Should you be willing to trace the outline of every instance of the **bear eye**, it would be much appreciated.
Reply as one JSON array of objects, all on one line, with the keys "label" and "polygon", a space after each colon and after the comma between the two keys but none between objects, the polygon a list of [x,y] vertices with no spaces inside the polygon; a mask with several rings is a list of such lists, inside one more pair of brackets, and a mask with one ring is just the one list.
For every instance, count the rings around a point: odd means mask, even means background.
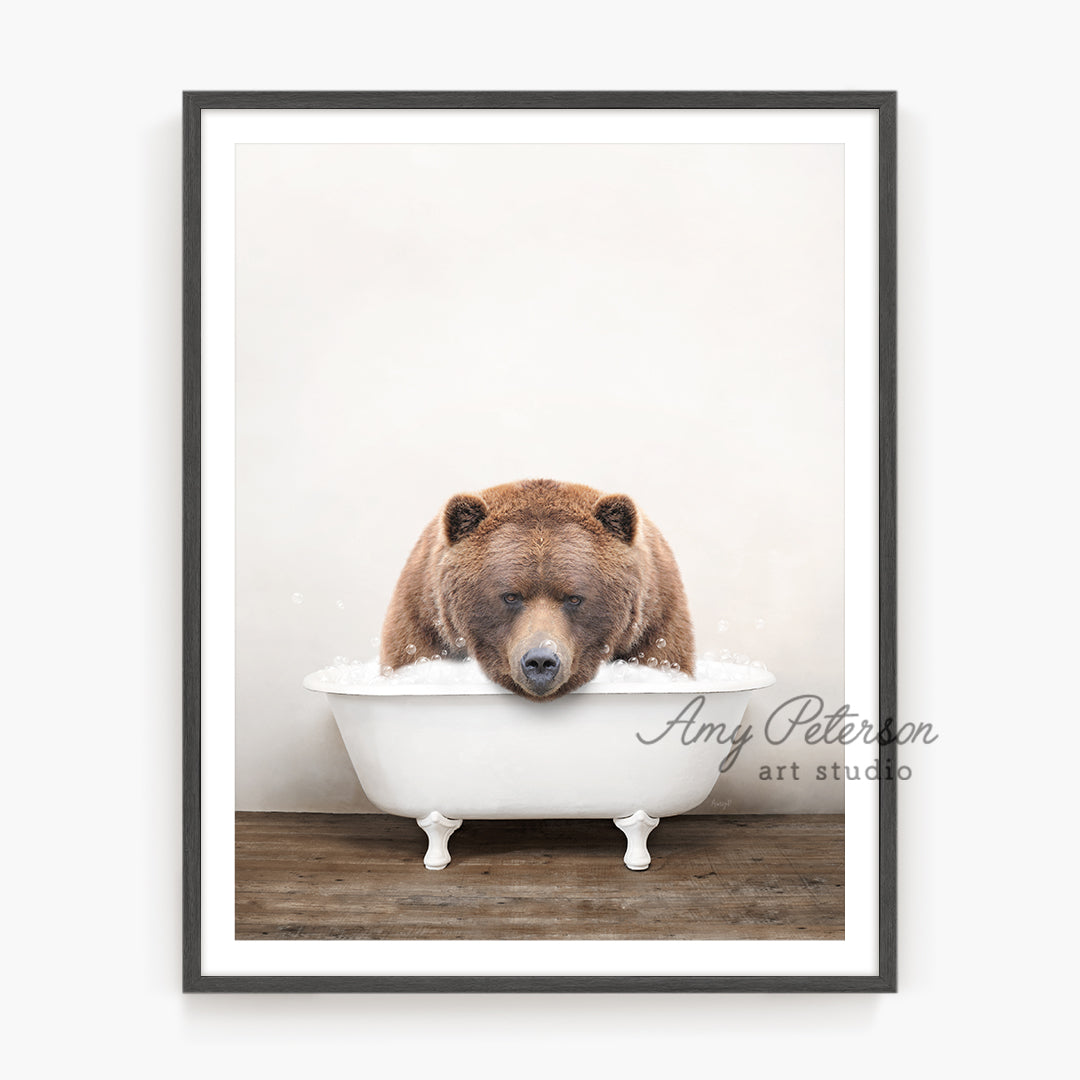
[{"label": "bear eye", "polygon": [[515,593],[507,593],[502,595],[502,600],[509,605],[513,605],[518,603],[520,599],[520,595]]},{"label": "bear eye", "polygon": [[565,602],[575,607],[580,606],[584,600],[580,595],[572,595],[567,597]]}]

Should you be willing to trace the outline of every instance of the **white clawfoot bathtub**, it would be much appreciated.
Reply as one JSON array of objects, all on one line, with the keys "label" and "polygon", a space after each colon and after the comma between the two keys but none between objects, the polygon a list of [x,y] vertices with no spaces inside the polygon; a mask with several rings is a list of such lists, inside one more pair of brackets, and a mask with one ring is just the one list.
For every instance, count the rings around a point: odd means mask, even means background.
[{"label": "white clawfoot bathtub", "polygon": [[647,837],[662,817],[683,813],[702,803],[714,786],[752,692],[776,681],[770,672],[741,665],[712,664],[694,680],[596,681],[552,702],[532,702],[488,682],[417,684],[392,678],[352,684],[329,668],[304,679],[305,688],[326,693],[355,772],[369,800],[385,813],[415,818],[429,839],[425,867],[440,870],[449,864],[448,837],[468,819],[610,818],[627,835],[625,866],[637,871],[649,868]]}]

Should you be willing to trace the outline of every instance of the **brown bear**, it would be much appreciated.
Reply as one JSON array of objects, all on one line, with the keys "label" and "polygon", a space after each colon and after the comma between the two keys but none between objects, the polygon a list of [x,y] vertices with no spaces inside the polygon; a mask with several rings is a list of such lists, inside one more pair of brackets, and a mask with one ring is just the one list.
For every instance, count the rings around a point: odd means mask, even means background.
[{"label": "brown bear", "polygon": [[397,668],[425,657],[475,658],[490,680],[531,700],[553,700],[591,681],[602,662],[622,659],[647,664],[652,657],[693,674],[693,632],[681,579],[671,548],[626,494],[605,495],[590,487],[539,478],[494,486],[475,494],[456,494],[421,534],[399,578],[382,630],[381,664]]}]

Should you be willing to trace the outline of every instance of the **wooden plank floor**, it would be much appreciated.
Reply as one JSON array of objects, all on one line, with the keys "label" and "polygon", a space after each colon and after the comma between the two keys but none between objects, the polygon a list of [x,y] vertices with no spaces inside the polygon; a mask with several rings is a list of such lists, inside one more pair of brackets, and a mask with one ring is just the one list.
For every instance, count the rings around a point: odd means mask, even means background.
[{"label": "wooden plank floor", "polygon": [[662,820],[648,841],[653,863],[647,872],[631,872],[621,863],[626,840],[610,821],[466,821],[450,840],[451,864],[441,872],[423,867],[426,838],[414,821],[383,815],[346,815],[248,812],[236,814],[236,938],[244,940],[291,939],[755,939],[835,940],[844,938],[844,820],[842,815],[681,816]]}]

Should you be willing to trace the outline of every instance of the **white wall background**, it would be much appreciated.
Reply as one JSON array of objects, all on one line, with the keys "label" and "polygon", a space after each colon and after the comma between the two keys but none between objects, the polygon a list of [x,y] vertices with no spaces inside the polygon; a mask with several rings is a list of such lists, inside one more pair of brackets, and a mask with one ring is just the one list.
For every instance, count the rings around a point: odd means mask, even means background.
[{"label": "white wall background", "polygon": [[[1075,13],[1041,0],[1009,13],[958,3],[697,4],[553,3],[540,10],[465,1],[459,4],[274,6],[224,2],[167,7],[114,2],[17,8],[6,20],[3,305],[3,397],[6,726],[5,817],[8,1053],[28,1076],[69,1077],[96,1060],[115,1077],[191,1076],[284,1078],[346,1068],[417,1074],[475,1075],[494,1050],[524,1076],[600,1066],[631,1077],[722,1067],[763,1077],[911,1077],[962,1062],[969,1071],[1051,1073],[1070,1052],[1072,936],[1067,898],[1075,726],[1062,677],[1073,661],[1076,535],[1070,502],[1075,442],[1076,157],[1071,101]],[[179,993],[179,92],[184,88],[897,88],[901,89],[901,704],[905,715],[937,724],[939,745],[909,758],[915,775],[901,790],[900,994],[892,997],[442,997],[258,996],[183,998]]]},{"label": "white wall background", "polygon": [[[324,698],[301,689],[301,678],[339,656],[370,658],[395,581],[419,532],[452,494],[533,475],[628,492],[662,530],[678,556],[701,652],[725,648],[766,661],[779,681],[753,698],[745,719],[759,733],[772,710],[797,694],[816,693],[834,710],[844,704],[844,149],[842,145],[248,145],[237,149],[237,559],[237,807],[246,810],[369,811]],[[701,809],[736,812],[843,811],[843,781],[815,779],[815,767],[844,759],[834,746],[770,745],[759,736]],[[760,781],[760,764],[796,761],[801,780]],[[876,716],[876,702],[850,702],[861,715]]]}]

